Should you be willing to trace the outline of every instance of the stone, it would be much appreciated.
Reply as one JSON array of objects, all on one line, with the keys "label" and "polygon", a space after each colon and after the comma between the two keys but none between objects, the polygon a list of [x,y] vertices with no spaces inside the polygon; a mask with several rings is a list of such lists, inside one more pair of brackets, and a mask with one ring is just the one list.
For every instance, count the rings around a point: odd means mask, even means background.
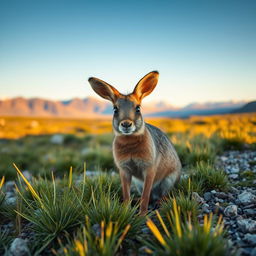
[{"label": "stone", "polygon": [[256,248],[254,248],[251,252],[250,256],[256,256]]},{"label": "stone", "polygon": [[30,172],[26,170],[22,172],[22,173],[29,182],[32,181],[32,176]]},{"label": "stone", "polygon": [[9,249],[10,255],[15,256],[25,256],[30,255],[30,252],[28,248],[27,243],[24,239],[19,238],[15,238],[10,247],[10,251]]},{"label": "stone", "polygon": [[210,213],[209,206],[209,204],[205,203],[202,205],[202,209],[203,213]]},{"label": "stone", "polygon": [[243,220],[238,220],[237,224],[238,224],[239,229],[244,233],[255,233],[256,231],[256,222],[255,220],[247,219],[241,219]]},{"label": "stone", "polygon": [[223,192],[218,192],[216,196],[221,199],[227,199],[228,198],[228,194],[227,194]]},{"label": "stone", "polygon": [[246,205],[251,204],[256,202],[256,196],[250,192],[244,191],[246,192],[242,192],[244,193],[238,195],[238,200],[244,205]]},{"label": "stone", "polygon": [[13,181],[7,181],[5,184],[5,189],[7,192],[11,192],[15,190],[15,182]]},{"label": "stone", "polygon": [[239,192],[240,191],[236,188],[232,186],[230,189],[230,191],[234,194],[238,194]]},{"label": "stone", "polygon": [[15,205],[17,200],[17,198],[15,197],[9,197],[5,199],[5,203],[8,205]]},{"label": "stone", "polygon": [[238,178],[238,174],[231,174],[230,173],[229,178],[233,179],[237,179]]},{"label": "stone", "polygon": [[225,216],[230,217],[237,216],[237,212],[238,208],[237,205],[231,205],[227,206],[224,210],[224,212]]},{"label": "stone", "polygon": [[192,198],[197,202],[200,204],[201,204],[205,203],[204,199],[202,197],[201,198],[197,192],[192,192]]},{"label": "stone", "polygon": [[253,217],[256,216],[256,210],[252,209],[244,209],[243,211],[245,215],[249,217]]},{"label": "stone", "polygon": [[230,173],[234,174],[238,174],[239,172],[239,168],[233,167],[230,171]]},{"label": "stone", "polygon": [[221,156],[220,159],[222,159],[220,160],[224,162],[228,160],[228,157],[225,156]]},{"label": "stone", "polygon": [[256,245],[256,234],[245,234],[244,238],[246,242],[247,241],[250,245]]},{"label": "stone", "polygon": [[206,201],[210,201],[212,197],[212,193],[211,192],[208,192],[204,193],[204,198]]},{"label": "stone", "polygon": [[60,145],[63,144],[64,140],[64,136],[60,134],[56,134],[52,136],[50,140],[50,141],[52,144],[56,144]]}]

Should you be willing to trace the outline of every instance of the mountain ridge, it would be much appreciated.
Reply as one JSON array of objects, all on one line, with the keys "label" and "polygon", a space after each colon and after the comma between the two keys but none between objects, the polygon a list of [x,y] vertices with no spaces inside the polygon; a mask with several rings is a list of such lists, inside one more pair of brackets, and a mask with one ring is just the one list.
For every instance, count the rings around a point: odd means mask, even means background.
[{"label": "mountain ridge", "polygon": [[[98,117],[112,115],[112,105],[107,101],[106,101],[92,97],[80,98],[75,98],[68,100],[51,100],[38,97],[33,98],[15,97],[17,98],[4,99],[0,100],[0,116],[27,116],[50,117],[77,117],[75,118]],[[160,117],[187,117],[191,115],[206,115],[230,113],[237,110],[247,104],[247,101],[242,101],[236,102],[232,101],[218,102],[211,102],[199,103],[195,102],[182,107],[176,107],[164,101],[156,101],[154,102],[146,103],[142,105],[142,111],[145,116]]]}]

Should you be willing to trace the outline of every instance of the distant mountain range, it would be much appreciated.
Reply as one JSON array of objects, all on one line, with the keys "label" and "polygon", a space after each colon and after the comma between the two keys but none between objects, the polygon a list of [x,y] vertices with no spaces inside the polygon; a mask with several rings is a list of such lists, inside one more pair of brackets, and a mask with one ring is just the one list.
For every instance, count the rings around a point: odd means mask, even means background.
[{"label": "distant mountain range", "polygon": [[232,112],[235,113],[245,113],[256,112],[256,101],[251,101],[253,102],[250,102],[246,104],[242,107],[238,109],[236,109]]},{"label": "distant mountain range", "polygon": [[[32,98],[28,99],[20,97],[15,98],[0,100],[0,116],[26,116],[49,117],[62,117],[87,118],[108,116],[112,115],[112,106],[109,102],[90,97],[84,99],[76,98],[66,101],[56,101],[39,98]],[[230,113],[251,112],[256,112],[256,101],[249,103],[245,101],[235,102],[231,101],[225,102],[217,102],[193,103],[181,108],[175,107],[165,102],[159,101],[161,102],[155,102],[147,103],[142,106],[142,111],[145,116],[160,117],[176,117],[185,118],[194,115],[206,115]]]}]

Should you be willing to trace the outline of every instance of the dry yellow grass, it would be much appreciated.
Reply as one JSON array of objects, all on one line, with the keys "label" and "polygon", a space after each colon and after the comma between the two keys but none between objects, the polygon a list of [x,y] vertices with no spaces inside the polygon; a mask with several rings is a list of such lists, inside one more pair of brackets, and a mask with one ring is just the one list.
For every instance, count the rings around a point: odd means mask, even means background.
[{"label": "dry yellow grass", "polygon": [[[256,113],[250,114],[239,114],[221,115],[201,117],[191,117],[187,119],[177,119],[161,118],[147,119],[146,121],[156,126],[169,133],[185,133],[189,136],[193,136],[199,134],[203,134],[208,137],[210,137],[216,133],[225,138],[236,138],[248,143],[256,143]],[[110,133],[112,129],[112,124],[110,119],[73,119],[51,118],[19,117],[0,117],[0,138],[14,139],[29,135],[35,135],[61,133],[70,134],[97,134]]]}]

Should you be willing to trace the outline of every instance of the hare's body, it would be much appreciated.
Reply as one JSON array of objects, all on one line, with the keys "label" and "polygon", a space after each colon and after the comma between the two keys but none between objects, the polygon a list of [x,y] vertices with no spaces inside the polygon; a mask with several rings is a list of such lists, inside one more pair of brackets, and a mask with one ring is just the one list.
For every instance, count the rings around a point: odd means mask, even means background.
[{"label": "hare's body", "polygon": [[116,166],[124,171],[129,175],[133,176],[139,180],[144,181],[147,169],[154,168],[155,176],[153,181],[153,185],[158,184],[166,178],[171,182],[163,183],[163,193],[171,187],[178,179],[180,175],[181,164],[177,154],[173,146],[166,135],[158,128],[149,124],[145,125],[144,133],[139,135],[121,136],[116,136],[114,139],[113,146],[114,158]]},{"label": "hare's body", "polygon": [[132,94],[124,95],[118,92],[115,88],[101,80],[94,78],[89,79],[93,89],[102,97],[113,102],[114,108],[113,125],[115,136],[113,143],[113,152],[115,163],[119,170],[122,186],[124,201],[128,201],[130,197],[130,188],[132,177],[134,177],[143,183],[143,187],[140,210],[141,214],[146,214],[151,191],[153,197],[160,197],[167,193],[174,184],[179,180],[181,168],[180,160],[173,146],[166,135],[159,129],[154,126],[145,123],[140,112],[140,105],[143,98],[152,92],[156,85],[158,80],[158,72],[154,71],[142,78],[136,86]]}]

